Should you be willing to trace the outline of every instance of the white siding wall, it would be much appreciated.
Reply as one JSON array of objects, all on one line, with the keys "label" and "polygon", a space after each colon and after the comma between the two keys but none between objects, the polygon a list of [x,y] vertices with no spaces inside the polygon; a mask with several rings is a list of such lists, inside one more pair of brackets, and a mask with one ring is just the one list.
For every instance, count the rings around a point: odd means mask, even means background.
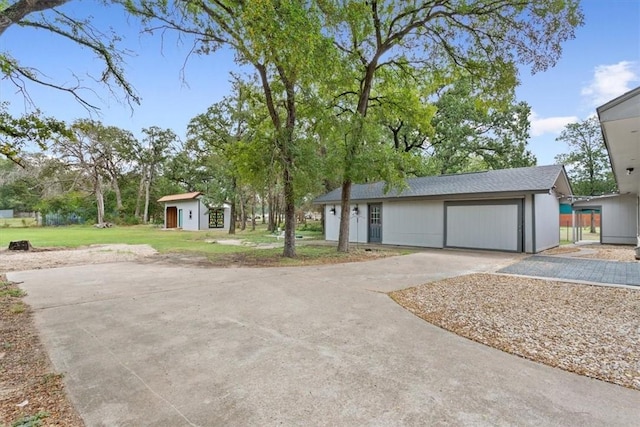
[{"label": "white siding wall", "polygon": [[523,204],[524,214],[524,251],[527,253],[533,253],[533,205],[532,203],[533,195],[529,194],[525,196]]},{"label": "white siding wall", "polygon": [[[325,210],[324,214],[325,222],[324,226],[325,234],[325,240],[332,241],[337,241],[339,234],[339,219],[338,214],[340,209],[339,205],[325,205],[324,210]],[[330,211],[335,207],[335,214]]]},{"label": "white siding wall", "polygon": [[591,200],[592,203],[602,205],[601,218],[601,237],[602,243],[617,244],[637,244],[637,201],[636,197],[630,196],[622,196],[618,197],[604,198],[597,201]]},{"label": "white siding wall", "polygon": [[445,207],[447,216],[446,237],[446,245],[452,247],[473,248],[518,251],[518,206],[515,204],[479,205],[451,205]]},{"label": "white siding wall", "polygon": [[402,245],[439,248],[443,248],[443,228],[444,220],[443,216],[444,210],[442,201],[404,201],[402,202],[384,202],[382,213],[382,236],[384,244]]},{"label": "white siding wall", "polygon": [[[353,211],[355,204],[350,205],[350,216],[349,241],[352,242],[366,243],[368,239],[368,211],[366,203],[358,203],[359,210],[357,216]],[[337,241],[339,237],[340,217],[341,205],[338,204],[334,205],[325,205],[325,239],[329,241]],[[383,239],[384,237],[384,227],[385,221],[383,212]],[[329,212],[335,205],[335,214]]]},{"label": "white siding wall", "polygon": [[231,219],[232,221],[231,214],[231,209],[229,206],[225,206],[224,209],[224,229],[228,231],[230,229]]},{"label": "white siding wall", "polygon": [[[209,211],[206,205],[200,200],[198,210],[199,208],[199,230],[208,230]],[[226,214],[225,216],[225,221],[226,219]]]},{"label": "white siding wall", "polygon": [[536,253],[553,247],[559,246],[559,217],[559,202],[554,191],[552,194],[538,194],[534,195],[535,199],[535,213]]},{"label": "white siding wall", "polygon": [[[209,230],[209,208],[203,203],[201,199],[193,199],[195,200],[175,201],[165,203],[165,221],[164,226],[167,227],[166,218],[166,211],[168,207],[176,207],[177,211],[177,224],[180,228],[179,220],[180,216],[180,210],[182,210],[182,229],[190,231]],[[224,207],[224,231],[225,230],[229,230],[231,218],[230,217],[230,207],[226,204]],[[191,210],[191,218],[188,217]],[[211,229],[214,230],[223,230],[223,229]]]},{"label": "white siding wall", "polygon": [[190,200],[186,201],[176,202],[175,204],[178,210],[178,221],[180,217],[179,209],[182,209],[182,229],[184,230],[195,231],[199,230],[198,213],[198,206],[201,202],[198,200]]}]

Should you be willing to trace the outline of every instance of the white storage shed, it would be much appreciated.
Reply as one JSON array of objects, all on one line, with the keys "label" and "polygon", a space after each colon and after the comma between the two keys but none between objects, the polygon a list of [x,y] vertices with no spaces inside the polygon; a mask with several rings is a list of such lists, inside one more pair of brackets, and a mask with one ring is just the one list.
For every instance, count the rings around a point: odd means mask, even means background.
[{"label": "white storage shed", "polygon": [[230,206],[226,205],[219,207],[209,207],[203,201],[203,195],[199,192],[191,192],[164,196],[157,201],[164,204],[164,227],[168,229],[178,228],[193,231],[214,229],[219,230],[229,230],[231,218],[230,217]]}]

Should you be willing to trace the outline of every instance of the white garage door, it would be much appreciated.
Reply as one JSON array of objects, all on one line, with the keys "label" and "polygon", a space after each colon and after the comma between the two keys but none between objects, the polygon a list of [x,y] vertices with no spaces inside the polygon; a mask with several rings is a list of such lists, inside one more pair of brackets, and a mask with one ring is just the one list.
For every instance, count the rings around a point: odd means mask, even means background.
[{"label": "white garage door", "polygon": [[506,200],[493,202],[446,202],[445,207],[445,227],[446,233],[445,246],[449,247],[479,249],[485,249],[522,252],[522,243],[521,200]]}]

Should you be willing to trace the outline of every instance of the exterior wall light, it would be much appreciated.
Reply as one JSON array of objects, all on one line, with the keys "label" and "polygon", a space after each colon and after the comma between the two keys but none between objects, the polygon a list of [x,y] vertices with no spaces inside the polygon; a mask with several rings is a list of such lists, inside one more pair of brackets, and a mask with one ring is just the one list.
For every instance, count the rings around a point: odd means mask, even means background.
[{"label": "exterior wall light", "polygon": [[336,215],[336,209],[335,205],[330,209],[330,213],[334,215]]}]

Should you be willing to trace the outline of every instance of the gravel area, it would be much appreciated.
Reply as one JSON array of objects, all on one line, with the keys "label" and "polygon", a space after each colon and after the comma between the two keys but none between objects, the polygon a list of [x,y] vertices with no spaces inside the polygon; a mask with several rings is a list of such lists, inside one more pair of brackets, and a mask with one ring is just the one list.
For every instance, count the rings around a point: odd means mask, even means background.
[{"label": "gravel area", "polygon": [[587,244],[585,245],[565,245],[547,250],[543,251],[541,255],[566,255],[574,257],[616,261],[627,262],[636,262],[634,247],[626,245],[611,245]]},{"label": "gravel area", "polygon": [[513,354],[562,369],[627,387],[640,390],[640,290],[600,286],[594,286],[489,274],[473,274],[430,283],[400,291],[393,292],[389,295],[401,305],[426,321],[462,336]]},{"label": "gravel area", "polygon": [[561,246],[543,251],[542,254],[547,255],[559,255],[563,254],[580,252],[582,250],[578,247],[574,246]]},{"label": "gravel area", "polygon": [[107,244],[109,245],[93,245],[76,249],[44,248],[38,248],[31,251],[11,251],[4,249],[0,251],[0,273],[4,272],[37,269],[53,268],[70,265],[82,265],[115,262],[133,261],[157,254],[156,250],[148,245]]},{"label": "gravel area", "polygon": [[581,258],[591,258],[605,260],[615,260],[625,262],[638,262],[635,258],[635,251],[633,246],[625,246],[603,245],[599,245],[589,248],[596,251],[595,253],[580,255],[582,254],[576,255]]}]

